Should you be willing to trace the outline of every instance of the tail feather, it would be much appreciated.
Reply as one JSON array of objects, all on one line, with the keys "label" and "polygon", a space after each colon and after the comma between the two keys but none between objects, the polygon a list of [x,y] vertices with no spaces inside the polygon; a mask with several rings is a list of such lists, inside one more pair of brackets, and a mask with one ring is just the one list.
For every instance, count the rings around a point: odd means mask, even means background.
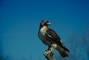
[{"label": "tail feather", "polygon": [[60,54],[62,57],[68,57],[68,55],[66,51],[67,50],[62,49],[64,48],[58,47],[56,49]]},{"label": "tail feather", "polygon": [[64,50],[66,50],[68,53],[69,51],[64,45],[64,48],[63,46]]}]

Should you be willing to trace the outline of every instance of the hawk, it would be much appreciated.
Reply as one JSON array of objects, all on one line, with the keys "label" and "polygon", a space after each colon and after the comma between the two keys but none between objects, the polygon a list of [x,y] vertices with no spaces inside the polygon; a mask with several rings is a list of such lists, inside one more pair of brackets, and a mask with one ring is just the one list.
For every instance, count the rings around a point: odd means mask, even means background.
[{"label": "hawk", "polygon": [[66,48],[61,40],[61,39],[56,32],[52,29],[48,27],[51,23],[50,22],[46,20],[42,20],[40,23],[38,34],[39,39],[43,42],[42,43],[48,46],[48,51],[53,51],[51,50],[55,49],[59,52],[62,57],[68,57],[67,51],[68,52],[70,51]]}]

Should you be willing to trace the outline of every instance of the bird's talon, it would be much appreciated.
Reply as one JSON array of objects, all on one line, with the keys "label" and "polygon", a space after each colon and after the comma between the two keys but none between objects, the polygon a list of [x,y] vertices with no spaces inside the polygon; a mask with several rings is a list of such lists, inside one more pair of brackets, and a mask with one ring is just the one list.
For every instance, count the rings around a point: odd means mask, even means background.
[{"label": "bird's talon", "polygon": [[53,51],[50,50],[45,50],[46,53],[49,54]]}]

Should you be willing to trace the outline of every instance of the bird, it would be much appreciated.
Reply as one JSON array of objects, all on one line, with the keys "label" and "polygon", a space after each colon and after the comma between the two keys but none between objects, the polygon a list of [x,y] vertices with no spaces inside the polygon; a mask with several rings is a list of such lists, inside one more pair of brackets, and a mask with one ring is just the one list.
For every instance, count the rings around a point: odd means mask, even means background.
[{"label": "bird", "polygon": [[[61,39],[58,35],[53,29],[52,29],[48,27],[52,24],[47,20],[41,20],[39,27],[38,34],[39,39],[43,42],[42,43],[48,46],[48,49],[46,50],[51,51],[54,49],[56,49],[63,58],[66,57],[68,57],[69,56],[67,52],[69,52],[69,51],[64,45]],[[49,53],[50,53],[50,52],[49,51]]]}]

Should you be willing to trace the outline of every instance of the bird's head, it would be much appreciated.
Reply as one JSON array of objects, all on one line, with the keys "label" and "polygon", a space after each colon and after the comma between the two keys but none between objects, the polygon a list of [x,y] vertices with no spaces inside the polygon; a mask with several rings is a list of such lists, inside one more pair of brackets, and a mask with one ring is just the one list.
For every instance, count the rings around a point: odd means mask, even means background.
[{"label": "bird's head", "polygon": [[40,24],[40,27],[48,26],[52,24],[50,22],[46,20],[42,20]]}]

